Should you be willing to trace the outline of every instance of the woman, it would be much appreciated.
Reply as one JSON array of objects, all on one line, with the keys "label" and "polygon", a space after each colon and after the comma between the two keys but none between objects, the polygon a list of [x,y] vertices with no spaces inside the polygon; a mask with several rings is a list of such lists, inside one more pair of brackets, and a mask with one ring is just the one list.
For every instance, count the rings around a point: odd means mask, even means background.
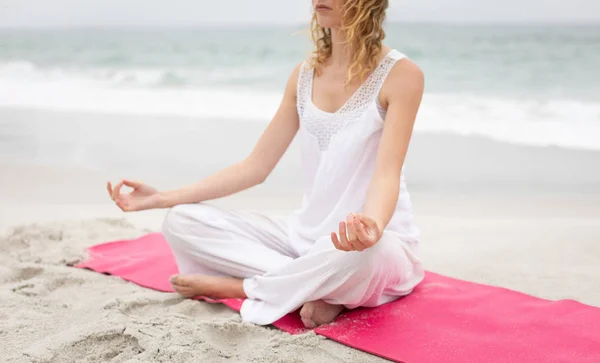
[{"label": "woman", "polygon": [[[241,309],[242,320],[262,325],[271,323],[302,306],[300,313],[304,326],[311,328],[330,322],[345,308],[378,306],[409,294],[424,277],[424,272],[416,253],[419,231],[413,222],[412,207],[403,176],[403,166],[416,116],[423,93],[423,73],[413,62],[397,51],[383,45],[383,26],[388,0],[313,0],[314,13],[312,27],[316,48],[312,57],[296,66],[288,80],[283,99],[274,117],[247,158],[197,183],[174,191],[160,192],[145,184],[124,180],[113,188],[109,181],[108,190],[112,198],[123,211],[133,211],[155,208],[171,208],[164,221],[163,233],[171,247],[181,273],[170,279],[175,291],[186,297],[201,296],[245,299]],[[264,182],[296,135],[300,138],[306,188],[302,205],[288,221],[253,213],[242,213],[210,206],[206,201],[230,195]],[[130,194],[120,194],[123,184],[134,189]]]}]

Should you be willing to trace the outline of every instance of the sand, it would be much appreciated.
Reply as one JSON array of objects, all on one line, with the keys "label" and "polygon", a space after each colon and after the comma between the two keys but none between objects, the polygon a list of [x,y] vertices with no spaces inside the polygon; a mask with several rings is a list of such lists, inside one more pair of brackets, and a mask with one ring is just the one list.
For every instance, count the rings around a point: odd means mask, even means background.
[{"label": "sand", "polygon": [[242,324],[238,314],[221,305],[214,305],[183,299],[175,294],[165,294],[141,288],[113,277],[67,267],[83,257],[82,251],[85,246],[105,240],[136,236],[143,231],[120,219],[98,219],[90,221],[32,225],[17,228],[1,239],[2,258],[1,283],[1,306],[3,326],[1,331],[3,362],[186,362],[196,361],[211,362],[232,361],[237,362],[314,361],[315,356],[325,362],[352,361],[369,358],[364,354],[359,354],[311,334],[300,337],[294,337],[274,329]]},{"label": "sand", "polygon": [[[168,184],[179,176],[187,182],[210,174],[247,156],[266,127],[266,123],[227,119],[203,119],[163,116],[98,114],[81,112],[67,112],[10,108],[0,108],[0,161],[77,166],[89,169],[110,170],[113,178],[141,178],[155,182],[157,170]],[[487,193],[491,190],[539,192],[598,192],[600,185],[600,135],[597,150],[581,150],[552,147],[535,147],[505,143],[474,135],[459,135],[448,133],[414,132],[406,162],[406,174],[412,190],[442,191],[466,189]],[[270,177],[269,190],[283,186],[299,188],[302,180],[299,143],[295,140]],[[85,183],[70,183],[75,186],[82,200],[89,201],[90,193]],[[65,176],[45,167],[44,177],[52,175],[52,181],[63,182]],[[78,181],[84,177],[75,169],[68,177]],[[24,182],[37,177],[37,169],[31,169]],[[20,194],[40,191],[22,188],[14,191]]]},{"label": "sand", "polygon": [[[143,233],[158,230],[164,211],[124,214],[112,206],[104,195],[104,181],[112,174],[45,166],[2,163],[0,169],[0,361],[8,362],[267,362],[382,362],[382,359],[352,349],[310,333],[293,337],[276,329],[242,323],[238,314],[223,306],[183,299],[174,294],[155,292],[113,277],[69,267],[85,257],[85,248],[104,241],[138,236]],[[550,299],[572,298],[588,304],[600,306],[600,292],[597,288],[600,272],[600,193],[587,193],[459,192],[422,191],[413,193],[417,219],[423,230],[422,252],[427,269],[455,277],[502,286]],[[253,208],[263,200],[265,187],[258,190],[216,202],[226,207]],[[267,207],[271,210],[287,210],[297,201],[291,197],[278,199]]]}]

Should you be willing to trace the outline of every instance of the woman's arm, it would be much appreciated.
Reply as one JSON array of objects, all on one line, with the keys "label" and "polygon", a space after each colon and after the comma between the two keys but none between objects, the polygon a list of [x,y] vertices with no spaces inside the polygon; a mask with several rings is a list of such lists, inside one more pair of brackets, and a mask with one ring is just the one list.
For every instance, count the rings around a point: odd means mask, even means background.
[{"label": "woman's arm", "polygon": [[394,213],[398,199],[401,173],[412,134],[414,124],[422,98],[424,87],[424,75],[420,68],[410,60],[405,60],[399,62],[392,70],[382,89],[382,97],[387,105],[387,113],[384,123],[382,136],[377,156],[375,171],[368,190],[366,203],[364,209],[364,214],[372,218],[377,224],[381,231],[386,227]]},{"label": "woman's arm", "polygon": [[175,190],[159,193],[159,208],[167,208],[180,204],[194,203],[224,197],[247,189],[263,182],[273,170],[291,143],[299,128],[299,123],[296,105],[296,94],[297,82],[300,65],[294,68],[288,80],[281,103],[272,120],[261,136],[251,153],[247,158],[216,173],[196,183]]},{"label": "woman's arm", "polygon": [[363,213],[349,215],[346,220],[339,223],[339,238],[335,231],[331,233],[332,242],[337,249],[348,251],[361,251],[372,246],[379,241],[384,230],[393,216],[398,199],[402,169],[412,133],[415,120],[422,98],[424,87],[424,76],[419,67],[409,60],[399,62],[391,71],[381,91],[382,105],[387,105],[387,112],[383,127],[383,131],[377,155],[375,170],[369,185]]}]

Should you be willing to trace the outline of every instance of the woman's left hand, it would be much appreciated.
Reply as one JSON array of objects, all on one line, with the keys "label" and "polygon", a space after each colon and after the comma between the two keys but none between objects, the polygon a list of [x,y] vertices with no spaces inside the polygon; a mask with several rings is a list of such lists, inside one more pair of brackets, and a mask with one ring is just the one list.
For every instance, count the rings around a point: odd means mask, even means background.
[{"label": "woman's left hand", "polygon": [[331,238],[334,245],[338,250],[347,251],[362,251],[376,244],[379,240],[383,232],[377,222],[372,218],[362,214],[350,214],[345,222],[339,222],[339,236],[334,232],[331,233]]}]

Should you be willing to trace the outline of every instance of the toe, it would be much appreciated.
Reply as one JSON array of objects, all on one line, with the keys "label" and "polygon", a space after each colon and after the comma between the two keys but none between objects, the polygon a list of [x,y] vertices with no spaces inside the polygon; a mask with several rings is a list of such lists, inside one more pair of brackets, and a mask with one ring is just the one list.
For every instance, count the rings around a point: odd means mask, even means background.
[{"label": "toe", "polygon": [[310,302],[306,303],[305,303],[300,312],[300,316],[303,323],[305,327],[311,329],[316,327],[317,325],[313,320],[314,308],[314,304]]},{"label": "toe", "polygon": [[304,326],[309,329],[313,329],[317,327],[317,324],[309,318],[302,317],[301,319]]},{"label": "toe", "polygon": [[173,275],[170,279],[171,284],[176,285],[182,286],[186,286],[188,285],[186,282],[185,276],[181,275]]},{"label": "toe", "polygon": [[310,303],[305,303],[302,308],[300,312],[300,316],[303,318],[310,319],[312,316],[314,310],[312,304]]}]

